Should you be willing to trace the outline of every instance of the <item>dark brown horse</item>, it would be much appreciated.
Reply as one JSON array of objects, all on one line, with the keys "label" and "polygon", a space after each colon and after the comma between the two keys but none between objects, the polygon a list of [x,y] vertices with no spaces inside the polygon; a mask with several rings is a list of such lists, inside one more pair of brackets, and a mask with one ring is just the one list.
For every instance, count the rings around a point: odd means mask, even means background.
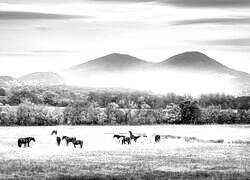
[{"label": "dark brown horse", "polygon": [[155,135],[155,142],[160,142],[160,135]]},{"label": "dark brown horse", "polygon": [[27,144],[28,148],[29,147],[30,141],[34,141],[35,143],[35,138],[33,137],[28,137],[24,138],[19,138],[18,141],[18,145],[20,148],[23,143],[24,145],[25,148]]},{"label": "dark brown horse", "polygon": [[113,137],[113,138],[117,138],[119,141],[120,138],[124,138],[126,136],[122,135],[115,134]]},{"label": "dark brown horse", "polygon": [[58,137],[56,137],[57,145],[60,146],[61,141],[61,137],[56,136]]},{"label": "dark brown horse", "polygon": [[71,143],[73,143],[75,148],[76,148],[76,145],[80,145],[80,147],[81,149],[83,145],[83,141],[81,140],[75,140]]},{"label": "dark brown horse", "polygon": [[51,134],[52,136],[53,134],[57,135],[57,130],[53,130]]},{"label": "dark brown horse", "polygon": [[139,137],[140,139],[140,136],[137,136],[133,135],[131,131],[129,131],[130,135],[130,139],[135,141],[136,142]]},{"label": "dark brown horse", "polygon": [[72,142],[73,144],[73,141],[76,141],[76,138],[74,137],[63,136],[62,139],[63,141],[65,138],[66,141],[67,147],[69,143]]},{"label": "dark brown horse", "polygon": [[131,144],[131,138],[129,137],[123,137],[122,142],[122,144],[126,144],[127,141],[127,144]]}]

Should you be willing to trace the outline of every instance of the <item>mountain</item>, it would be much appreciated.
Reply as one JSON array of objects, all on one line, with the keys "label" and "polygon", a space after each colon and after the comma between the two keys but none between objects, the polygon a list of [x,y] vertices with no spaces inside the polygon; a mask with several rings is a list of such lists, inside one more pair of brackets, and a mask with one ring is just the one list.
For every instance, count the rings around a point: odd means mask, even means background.
[{"label": "mountain", "polygon": [[7,88],[11,88],[11,87],[23,85],[23,83],[17,79],[14,78],[9,76],[0,76],[0,87]]},{"label": "mountain", "polygon": [[164,67],[170,68],[181,69],[190,70],[188,69],[195,70],[193,69],[211,71],[219,70],[223,70],[227,68],[227,67],[220,63],[212,59],[206,55],[202,53],[193,51],[189,52],[186,52],[173,56],[162,62],[158,63],[159,66]]},{"label": "mountain", "polygon": [[220,63],[204,54],[200,52],[192,51],[188,52],[186,52],[173,56],[162,62],[158,63],[157,64],[158,67],[164,68],[170,70],[176,70],[197,72],[209,73],[226,74],[236,76],[249,76],[249,74],[243,72],[228,68],[228,67]]},{"label": "mountain", "polygon": [[204,54],[200,52],[192,51],[179,54],[169,58],[164,61],[158,63],[148,62],[129,55],[115,53],[92,60],[72,67],[59,72],[70,82],[74,82],[73,85],[81,85],[93,87],[117,87],[130,88],[142,90],[150,90],[155,92],[164,93],[168,92],[197,94],[204,93],[212,93],[223,92],[238,95],[244,94],[245,95],[250,95],[250,75],[246,73],[229,68]]},{"label": "mountain", "polygon": [[51,72],[34,72],[36,73],[29,74],[19,78],[17,79],[21,81],[26,85],[49,85],[47,86],[54,85],[61,85],[65,84],[65,79],[61,76],[58,74]]},{"label": "mountain", "polygon": [[146,68],[152,64],[152,63],[145,61],[129,55],[125,54],[113,53],[87,62],[72,67],[68,69],[63,70],[61,73],[66,74],[71,73],[79,76],[91,76],[100,74],[119,73],[127,71],[134,71],[132,70],[138,71],[142,70]]}]

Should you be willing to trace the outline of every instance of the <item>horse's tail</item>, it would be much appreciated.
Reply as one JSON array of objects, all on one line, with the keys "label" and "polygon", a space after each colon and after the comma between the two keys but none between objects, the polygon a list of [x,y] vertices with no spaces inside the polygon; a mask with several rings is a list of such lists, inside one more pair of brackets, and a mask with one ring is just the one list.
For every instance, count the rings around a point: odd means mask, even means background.
[{"label": "horse's tail", "polygon": [[21,147],[21,143],[19,138],[18,141],[18,147]]}]

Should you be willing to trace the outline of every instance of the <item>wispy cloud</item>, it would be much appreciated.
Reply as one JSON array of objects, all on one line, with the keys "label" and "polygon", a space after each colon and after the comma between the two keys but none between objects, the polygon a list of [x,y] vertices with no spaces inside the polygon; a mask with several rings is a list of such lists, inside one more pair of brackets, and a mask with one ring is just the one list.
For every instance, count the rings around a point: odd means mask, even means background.
[{"label": "wispy cloud", "polygon": [[227,46],[238,47],[236,46],[243,47],[250,47],[250,38],[236,38],[232,39],[228,39],[214,40],[199,41],[200,44],[207,45],[212,45],[223,46]]},{"label": "wispy cloud", "polygon": [[28,20],[39,19],[52,20],[68,19],[85,18],[91,18],[87,16],[74,15],[64,14],[53,14],[49,13],[31,12],[13,11],[0,11],[0,20]]},{"label": "wispy cloud", "polygon": [[119,2],[157,2],[171,5],[175,6],[186,7],[208,7],[206,8],[213,7],[246,7],[246,6],[250,7],[250,1],[248,0],[89,0],[92,1],[99,1],[106,2],[110,1]]},{"label": "wispy cloud", "polygon": [[173,25],[193,25],[208,24],[225,25],[250,25],[250,17],[236,17],[234,18],[207,18],[195,19],[177,20],[169,24]]}]

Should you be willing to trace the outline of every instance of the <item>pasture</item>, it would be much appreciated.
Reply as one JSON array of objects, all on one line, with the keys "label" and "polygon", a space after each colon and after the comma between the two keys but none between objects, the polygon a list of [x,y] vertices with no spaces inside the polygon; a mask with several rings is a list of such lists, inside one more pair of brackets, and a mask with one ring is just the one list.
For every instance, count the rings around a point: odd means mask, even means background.
[{"label": "pasture", "polygon": [[[200,125],[196,126],[188,125],[166,125],[162,126],[57,126],[35,127],[0,127],[0,179],[26,178],[45,179],[69,179],[92,178],[99,177],[109,179],[115,178],[122,179],[167,179],[165,178],[177,179],[181,178],[188,179],[219,179],[223,178],[234,179],[246,179],[250,177],[250,125]],[[132,131],[136,135],[147,135],[147,137],[139,138],[136,144],[133,142],[129,145],[122,145],[117,139],[113,138],[114,133],[129,136],[128,131]],[[67,147],[65,141],[61,141],[61,146],[57,146],[56,135],[51,135],[52,130],[57,130],[57,136],[61,137],[64,135],[83,140],[83,148],[75,147],[71,143]],[[30,147],[22,148],[17,147],[17,138],[28,136],[35,137],[36,142],[30,142]],[[159,143],[154,143],[154,135],[160,134],[161,138]]]}]

